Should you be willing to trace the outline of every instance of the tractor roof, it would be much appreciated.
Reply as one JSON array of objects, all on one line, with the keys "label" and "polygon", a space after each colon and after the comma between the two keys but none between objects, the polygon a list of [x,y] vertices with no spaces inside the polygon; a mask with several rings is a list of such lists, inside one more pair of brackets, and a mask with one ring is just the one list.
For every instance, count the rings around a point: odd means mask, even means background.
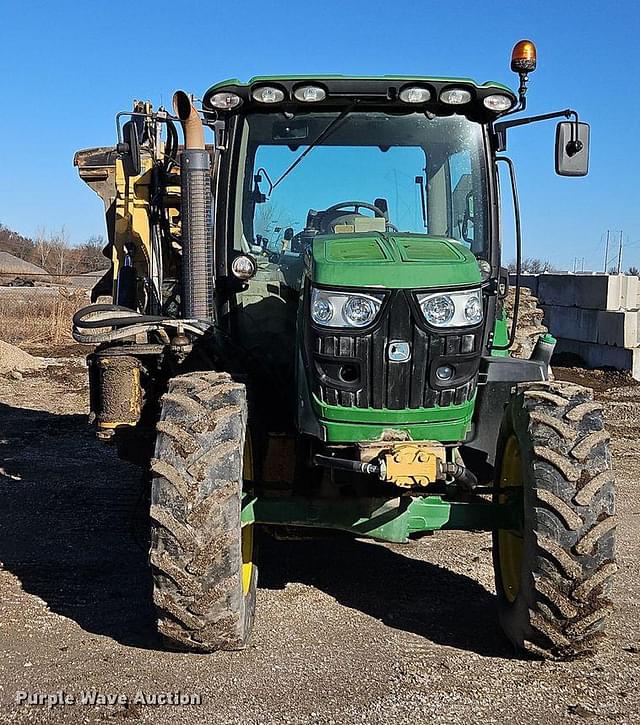
[{"label": "tractor roof", "polygon": [[[516,104],[517,98],[513,91],[506,86],[496,82],[487,82],[480,84],[470,78],[452,78],[390,75],[377,77],[330,75],[292,75],[288,76],[256,76],[245,82],[234,79],[219,82],[207,90],[203,99],[203,110],[210,112],[232,112],[249,108],[264,110],[277,110],[286,107],[340,108],[359,102],[366,106],[387,107],[432,111],[440,113],[444,110],[450,112],[456,111],[488,120],[494,119],[506,110],[498,111],[490,109],[483,101],[489,96],[507,96],[511,101],[511,108]],[[443,101],[442,92],[457,89],[466,91],[468,100],[458,104],[455,108]],[[320,88],[324,93],[323,98],[301,100],[299,91],[307,87]],[[428,91],[422,101],[407,102],[402,93],[415,88]],[[277,100],[268,103],[259,101],[259,91],[266,88],[275,90]],[[222,98],[221,94],[233,94],[232,105],[226,107],[215,101]]]}]

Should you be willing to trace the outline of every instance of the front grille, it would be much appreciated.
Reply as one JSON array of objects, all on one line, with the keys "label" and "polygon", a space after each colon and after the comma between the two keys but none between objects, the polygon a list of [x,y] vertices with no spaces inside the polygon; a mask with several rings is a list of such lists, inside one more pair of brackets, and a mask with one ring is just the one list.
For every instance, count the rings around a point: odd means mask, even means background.
[{"label": "front grille", "polygon": [[[472,398],[476,390],[482,331],[481,327],[462,333],[456,330],[446,334],[428,329],[417,307],[412,301],[410,292],[399,290],[391,293],[381,312],[381,316],[372,329],[361,332],[341,332],[312,329],[309,336],[312,388],[319,399],[327,404],[348,407],[385,409],[430,408],[464,403]],[[411,356],[407,362],[393,362],[388,359],[388,345],[394,341],[410,342]],[[440,383],[435,379],[435,368],[447,364],[457,371],[451,381]]]}]

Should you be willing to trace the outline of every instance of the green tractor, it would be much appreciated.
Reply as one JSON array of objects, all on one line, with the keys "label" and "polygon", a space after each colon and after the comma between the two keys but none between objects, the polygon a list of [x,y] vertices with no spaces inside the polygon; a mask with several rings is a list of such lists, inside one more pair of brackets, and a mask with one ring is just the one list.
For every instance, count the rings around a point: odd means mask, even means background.
[{"label": "green tractor", "polygon": [[89,358],[91,409],[99,438],[116,443],[123,456],[151,467],[151,562],[159,631],[170,648],[203,652],[244,648],[252,631],[258,576],[253,549],[258,531],[293,537],[331,530],[385,542],[407,542],[442,529],[492,531],[498,611],[503,630],[516,648],[545,657],[568,658],[592,652],[609,613],[614,560],[614,487],[601,407],[588,389],[552,380],[549,363],[555,340],[542,334],[525,360],[509,353],[518,340],[519,283],[515,284],[511,318],[504,312],[509,283],[500,240],[499,164],[505,164],[515,216],[516,258],[521,261],[520,222],[513,164],[504,154],[508,128],[557,117],[556,172],[570,177],[587,174],[589,129],[572,110],[504,121],[504,117],[525,109],[528,74],[536,68],[535,45],[523,40],[514,47],[511,66],[521,79],[517,94],[503,85],[456,78],[307,76],[265,77],[219,83],[205,93],[199,111],[185,92],[175,93],[173,113],[136,100],[132,111],[117,115],[118,144],[76,153],[80,177],[105,200],[111,270],[93,290],[92,304],[74,317],[75,339],[96,346]]}]

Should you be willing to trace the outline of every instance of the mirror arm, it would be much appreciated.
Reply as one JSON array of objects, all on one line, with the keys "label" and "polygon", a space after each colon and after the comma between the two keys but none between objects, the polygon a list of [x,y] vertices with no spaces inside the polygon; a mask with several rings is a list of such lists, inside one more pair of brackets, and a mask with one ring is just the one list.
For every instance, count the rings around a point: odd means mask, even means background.
[{"label": "mirror arm", "polygon": [[269,198],[272,192],[274,185],[268,173],[264,167],[259,167],[256,172],[256,177],[262,173],[266,179],[267,183],[268,183],[269,187],[268,191],[266,195],[267,199]]},{"label": "mirror arm", "polygon": [[[575,119],[574,124],[574,131],[575,135],[574,144],[582,146],[578,140],[578,126],[579,120],[577,112],[572,109],[565,109],[561,111],[544,114],[495,123],[493,127],[493,131],[496,139],[496,149],[500,152],[505,151],[507,146],[506,141],[506,133],[509,128],[557,118],[570,118],[572,115]],[[576,148],[572,153],[576,153],[582,148]]]},{"label": "mirror arm", "polygon": [[427,207],[425,195],[425,190],[424,186],[425,182],[422,176],[415,176],[415,183],[418,187],[419,185],[421,204],[421,209],[424,229],[427,230]]}]

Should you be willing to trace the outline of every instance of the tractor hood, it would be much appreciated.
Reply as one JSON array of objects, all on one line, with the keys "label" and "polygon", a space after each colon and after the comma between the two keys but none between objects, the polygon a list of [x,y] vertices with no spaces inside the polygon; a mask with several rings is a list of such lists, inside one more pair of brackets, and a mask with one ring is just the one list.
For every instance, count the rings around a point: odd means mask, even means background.
[{"label": "tractor hood", "polygon": [[316,237],[313,244],[312,265],[312,278],[315,283],[332,287],[378,287],[388,289],[401,289],[463,286],[481,282],[481,276],[476,258],[466,246],[454,240],[444,237],[413,234],[384,234],[377,232],[325,235]]}]

